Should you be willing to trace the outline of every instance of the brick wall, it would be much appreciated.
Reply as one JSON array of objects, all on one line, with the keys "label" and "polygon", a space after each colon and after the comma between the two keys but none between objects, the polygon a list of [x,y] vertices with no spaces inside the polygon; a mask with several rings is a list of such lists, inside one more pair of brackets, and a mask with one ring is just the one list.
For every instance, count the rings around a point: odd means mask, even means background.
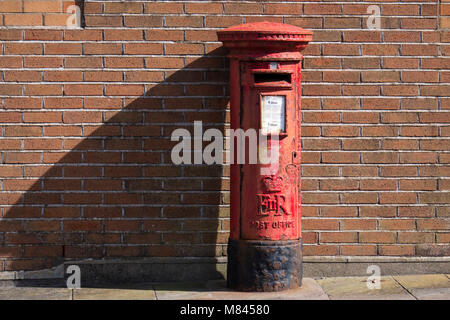
[{"label": "brick wall", "polygon": [[[225,256],[229,225],[229,188],[228,167],[199,165],[175,166],[170,162],[171,132],[178,127],[192,128],[193,120],[203,120],[205,127],[226,128],[228,121],[228,80],[227,60],[216,35],[216,30],[241,23],[266,20],[294,24],[314,31],[314,40],[305,51],[303,78],[302,202],[304,255],[449,256],[450,202],[450,60],[449,3],[433,1],[389,1],[349,2],[307,1],[84,1],[84,29],[64,28],[66,16],[62,16],[71,1],[0,1],[1,23],[0,145],[1,153],[0,180],[0,271],[40,269],[56,265],[66,259],[118,257]],[[368,6],[376,4],[381,10],[381,30],[369,30],[366,25]]]},{"label": "brick wall", "polygon": [[31,26],[36,27],[41,26],[48,27],[65,26],[72,13],[70,6],[75,5],[82,9],[84,1],[76,0],[0,0],[0,11],[1,17],[0,26],[10,27],[25,26]]}]

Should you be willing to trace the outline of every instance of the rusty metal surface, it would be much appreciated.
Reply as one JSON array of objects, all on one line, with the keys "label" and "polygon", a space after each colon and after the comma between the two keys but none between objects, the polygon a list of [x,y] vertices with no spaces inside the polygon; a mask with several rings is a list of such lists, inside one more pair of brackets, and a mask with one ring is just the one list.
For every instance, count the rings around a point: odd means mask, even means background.
[{"label": "rusty metal surface", "polygon": [[240,291],[262,291],[267,292],[298,288],[301,284],[302,280],[301,247],[301,240],[281,241],[238,241],[230,239],[228,246],[228,257],[233,263],[228,265],[227,274],[227,279],[228,287]]}]

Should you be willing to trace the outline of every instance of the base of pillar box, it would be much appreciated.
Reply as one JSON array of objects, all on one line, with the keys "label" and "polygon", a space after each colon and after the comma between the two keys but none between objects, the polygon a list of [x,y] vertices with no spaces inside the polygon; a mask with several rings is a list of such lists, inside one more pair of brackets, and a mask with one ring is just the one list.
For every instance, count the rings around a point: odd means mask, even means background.
[{"label": "base of pillar box", "polygon": [[279,291],[301,287],[302,277],[302,246],[301,239],[297,240],[277,241],[264,241],[234,240],[230,239],[228,245],[227,283],[229,288],[240,291],[262,291],[266,292]]}]

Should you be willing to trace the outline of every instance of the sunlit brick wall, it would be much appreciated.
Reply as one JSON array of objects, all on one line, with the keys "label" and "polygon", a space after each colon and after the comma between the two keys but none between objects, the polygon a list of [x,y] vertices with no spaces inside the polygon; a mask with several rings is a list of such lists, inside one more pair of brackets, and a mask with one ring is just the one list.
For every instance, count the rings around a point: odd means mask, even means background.
[{"label": "sunlit brick wall", "polygon": [[[304,255],[448,256],[450,248],[450,98],[450,33],[448,29],[448,4],[435,1],[245,1],[84,1],[84,29],[67,29],[61,1],[0,1],[1,20],[0,149],[0,271],[38,269],[54,266],[66,259],[144,257],[197,257],[225,255],[229,226],[229,190],[228,167],[200,165],[176,166],[170,161],[171,132],[178,127],[192,128],[193,121],[202,120],[205,127],[226,128],[228,121],[228,67],[225,53],[217,39],[216,30],[241,23],[266,20],[294,24],[314,31],[313,41],[304,52],[302,116],[302,202]],[[370,30],[366,25],[369,5],[377,5],[381,13],[381,30]]]},{"label": "sunlit brick wall", "polygon": [[82,3],[84,1],[68,0],[0,0],[0,17],[1,15],[0,25],[7,27],[18,27],[22,26],[47,27],[66,26],[68,20],[73,12],[69,8],[74,5]]}]

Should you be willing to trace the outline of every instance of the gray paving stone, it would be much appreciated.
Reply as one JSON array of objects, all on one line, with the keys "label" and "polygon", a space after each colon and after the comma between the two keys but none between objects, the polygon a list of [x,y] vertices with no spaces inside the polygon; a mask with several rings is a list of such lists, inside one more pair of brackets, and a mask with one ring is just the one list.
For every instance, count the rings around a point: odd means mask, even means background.
[{"label": "gray paving stone", "polygon": [[318,299],[386,299],[392,300],[405,299],[411,299],[428,300],[433,299],[450,300],[450,275],[445,274],[429,275],[387,276],[381,278],[381,289],[369,289],[366,282],[368,277],[345,277],[325,278],[316,280],[309,278],[304,278],[302,287],[298,289],[275,292],[238,292],[227,289],[225,280],[219,280],[204,282],[176,283],[135,283],[119,286],[114,285],[98,288],[92,287],[72,290],[49,283],[41,282],[37,284],[21,282],[25,287],[17,287],[5,285],[0,286],[0,300],[67,300],[71,299],[80,300],[153,300],[157,299],[166,300],[184,299],[189,300],[263,300],[284,299],[295,300]]},{"label": "gray paving stone", "polygon": [[48,287],[44,288],[38,287],[2,287],[0,290],[0,300],[70,300],[72,296],[71,289],[63,288],[54,288]]},{"label": "gray paving stone", "polygon": [[332,300],[337,300],[341,299],[348,300],[356,300],[354,299],[363,300],[371,299],[378,300],[409,300],[415,298],[405,290],[391,277],[387,276],[388,277],[381,277],[381,289],[370,289],[367,285],[367,277],[339,277],[322,279],[317,281],[318,283]]},{"label": "gray paving stone", "polygon": [[440,288],[450,288],[450,279],[446,275],[442,274],[429,274],[425,275],[411,275],[397,276],[393,276],[394,279],[398,281],[401,285],[409,290],[417,289]]},{"label": "gray paving stone", "polygon": [[422,300],[450,300],[450,288],[427,288],[425,289],[412,289],[411,292],[417,299]]},{"label": "gray paving stone", "polygon": [[197,284],[193,283],[181,285],[177,284],[173,284],[155,285],[157,299],[164,300],[177,300],[181,299],[198,300],[323,300],[329,298],[315,280],[309,278],[305,278],[301,288],[297,289],[289,290],[278,292],[239,292],[227,290],[225,281],[213,281],[203,284]]},{"label": "gray paving stone", "polygon": [[73,298],[75,300],[156,300],[155,292],[151,289],[144,289],[140,290],[132,289],[122,289],[100,288],[83,288],[79,289],[74,289]]}]

